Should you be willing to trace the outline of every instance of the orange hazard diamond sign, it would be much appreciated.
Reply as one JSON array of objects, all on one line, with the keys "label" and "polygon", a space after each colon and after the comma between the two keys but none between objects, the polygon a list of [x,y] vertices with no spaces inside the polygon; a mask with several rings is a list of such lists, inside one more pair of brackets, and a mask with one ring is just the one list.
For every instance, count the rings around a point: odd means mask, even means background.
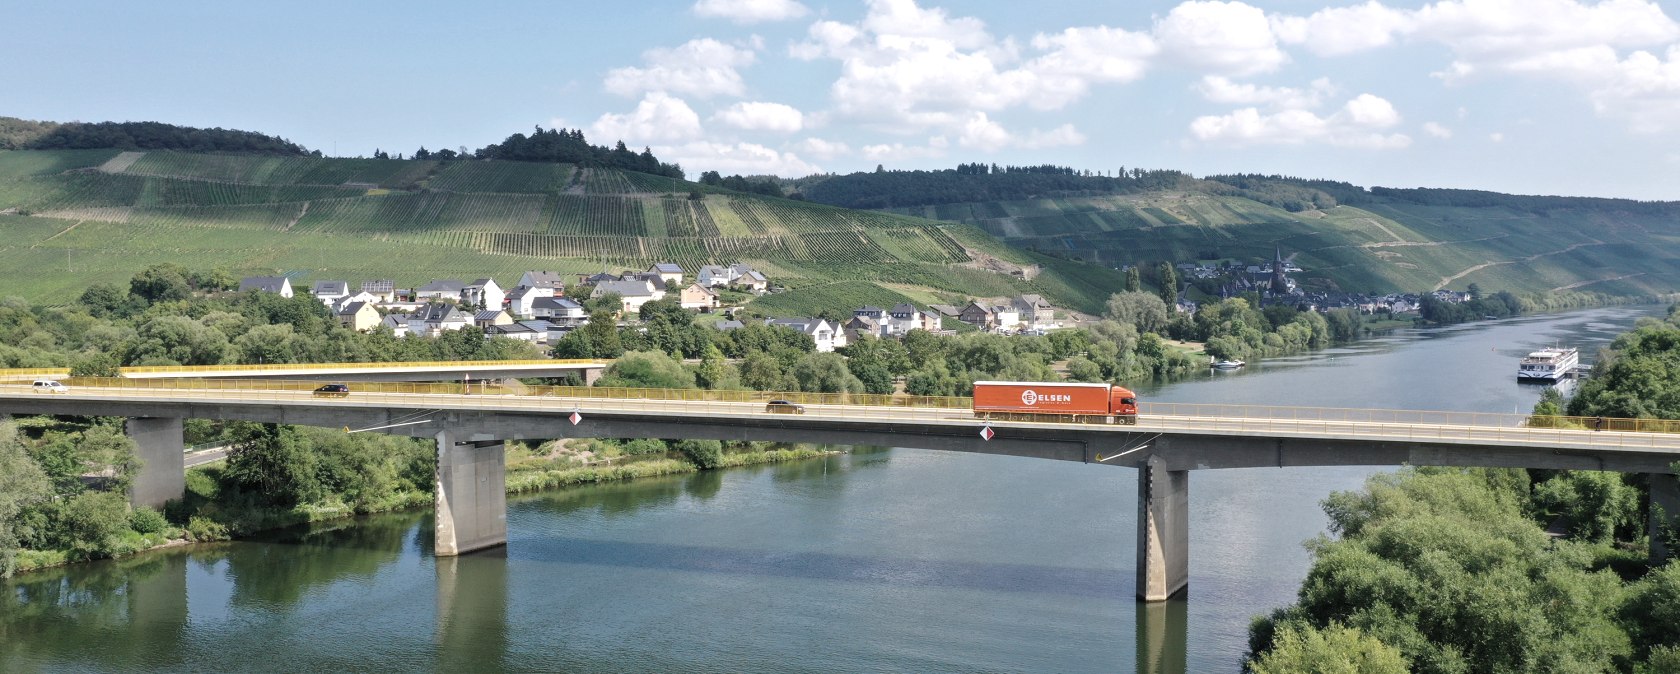
[{"label": "orange hazard diamond sign", "polygon": [[572,425],[576,425],[580,423],[582,419],[580,412],[575,411],[569,415],[568,419]]},{"label": "orange hazard diamond sign", "polygon": [[980,430],[979,434],[982,439],[988,441],[992,439],[997,434],[989,426],[985,426]]}]

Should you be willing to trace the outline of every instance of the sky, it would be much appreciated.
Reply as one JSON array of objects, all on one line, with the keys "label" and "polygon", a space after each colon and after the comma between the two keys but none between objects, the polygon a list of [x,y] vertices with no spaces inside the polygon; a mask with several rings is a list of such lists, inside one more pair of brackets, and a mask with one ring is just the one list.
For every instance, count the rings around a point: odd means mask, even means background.
[{"label": "sky", "polygon": [[1463,188],[1515,192],[1680,201],[1680,0],[1186,1],[1111,0],[649,0],[633,2],[93,2],[59,1],[0,5],[0,115],[55,121],[150,121],[262,131],[338,157],[482,146],[533,128],[581,128],[592,143],[647,147],[696,178],[701,171],[794,177],[822,172],[950,168],[959,163],[1056,164],[1103,173],[1132,168],[1178,169],[1197,175],[1242,172],[1334,179],[1366,186]]}]

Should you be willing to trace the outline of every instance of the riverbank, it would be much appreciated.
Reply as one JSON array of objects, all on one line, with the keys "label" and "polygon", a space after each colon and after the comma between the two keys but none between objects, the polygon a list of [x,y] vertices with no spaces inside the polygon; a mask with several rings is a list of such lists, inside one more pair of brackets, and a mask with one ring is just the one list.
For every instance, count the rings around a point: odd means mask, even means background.
[{"label": "riverbank", "polygon": [[[288,509],[265,508],[224,499],[221,488],[224,466],[208,465],[188,469],[184,498],[167,509],[181,525],[165,524],[152,533],[124,532],[110,548],[111,553],[95,556],[73,549],[37,550],[19,549],[16,572],[20,574],[83,562],[129,558],[143,553],[202,543],[237,540],[280,529],[362,516],[433,507],[435,500],[432,491],[402,490],[376,500],[350,505],[338,500],[300,504]],[[690,474],[713,470],[826,458],[843,452],[805,447],[783,448],[754,447],[745,451],[722,452],[715,465],[705,468],[688,459],[665,456],[625,456],[615,465],[608,458],[595,465],[574,465],[578,452],[557,452],[540,461],[530,460],[533,450],[516,445],[509,454],[525,453],[525,461],[516,468],[511,464],[505,479],[508,495],[653,477]]]}]

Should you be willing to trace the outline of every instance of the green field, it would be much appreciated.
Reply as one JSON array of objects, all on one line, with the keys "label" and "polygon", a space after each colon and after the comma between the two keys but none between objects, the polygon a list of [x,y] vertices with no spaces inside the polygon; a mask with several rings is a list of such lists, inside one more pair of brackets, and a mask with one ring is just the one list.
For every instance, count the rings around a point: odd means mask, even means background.
[{"label": "green field", "polygon": [[[739,194],[683,181],[611,170],[526,162],[365,160],[101,150],[97,151],[0,152],[0,257],[2,293],[49,303],[68,302],[93,282],[121,283],[149,263],[176,262],[195,269],[222,267],[241,275],[286,273],[299,285],[320,279],[388,278],[414,285],[431,279],[495,277],[507,284],[528,269],[574,272],[644,268],[655,262],[675,262],[694,274],[700,265],[748,262],[767,272],[778,286],[812,289],[764,299],[759,309],[806,314],[866,296],[875,303],[904,301],[907,295],[882,283],[923,298],[955,293],[994,297],[1037,291],[1068,307],[1096,311],[1107,294],[1079,284],[1033,281],[978,267],[970,252],[1010,264],[1029,265],[1034,261],[976,227],[906,216]],[[1072,276],[1105,279],[1100,269]]]}]

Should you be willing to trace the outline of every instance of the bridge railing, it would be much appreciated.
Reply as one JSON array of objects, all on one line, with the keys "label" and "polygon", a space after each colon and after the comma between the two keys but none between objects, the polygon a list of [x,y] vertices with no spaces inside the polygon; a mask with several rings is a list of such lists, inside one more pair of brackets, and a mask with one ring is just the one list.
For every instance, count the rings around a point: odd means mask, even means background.
[{"label": "bridge railing", "polygon": [[[351,395],[397,394],[544,397],[640,401],[674,401],[762,403],[772,400],[787,400],[798,404],[940,409],[970,409],[970,398],[873,394],[645,388],[542,386],[510,382],[475,381],[470,383],[452,382],[357,382],[350,384]],[[143,379],[77,377],[63,380],[68,386],[176,391],[234,391],[291,393],[312,391],[330,378],[319,381],[242,379],[199,379],[189,378]]]},{"label": "bridge railing", "polygon": [[[1357,424],[1363,427],[1406,428],[1425,433],[1432,427],[1476,427],[1493,429],[1554,430],[1587,430],[1646,433],[1680,433],[1680,420],[1553,416],[1469,412],[1300,407],[1227,404],[1141,402],[1140,418],[1166,421],[1211,419],[1241,431],[1243,422],[1295,422],[1298,426],[1320,428],[1337,424]],[[772,400],[787,400],[798,404],[893,408],[969,410],[971,398],[865,394],[600,387],[533,386],[514,381],[503,383],[476,381],[469,384],[457,382],[358,382],[351,385],[351,396],[391,394],[468,396],[487,400],[501,397],[591,399],[646,402],[677,401],[733,403],[762,403]],[[192,392],[241,391],[290,397],[309,392],[331,378],[320,381],[186,378],[140,379],[77,377],[62,380],[69,386]],[[1065,423],[1064,417],[1045,417],[1044,423]]]}]

